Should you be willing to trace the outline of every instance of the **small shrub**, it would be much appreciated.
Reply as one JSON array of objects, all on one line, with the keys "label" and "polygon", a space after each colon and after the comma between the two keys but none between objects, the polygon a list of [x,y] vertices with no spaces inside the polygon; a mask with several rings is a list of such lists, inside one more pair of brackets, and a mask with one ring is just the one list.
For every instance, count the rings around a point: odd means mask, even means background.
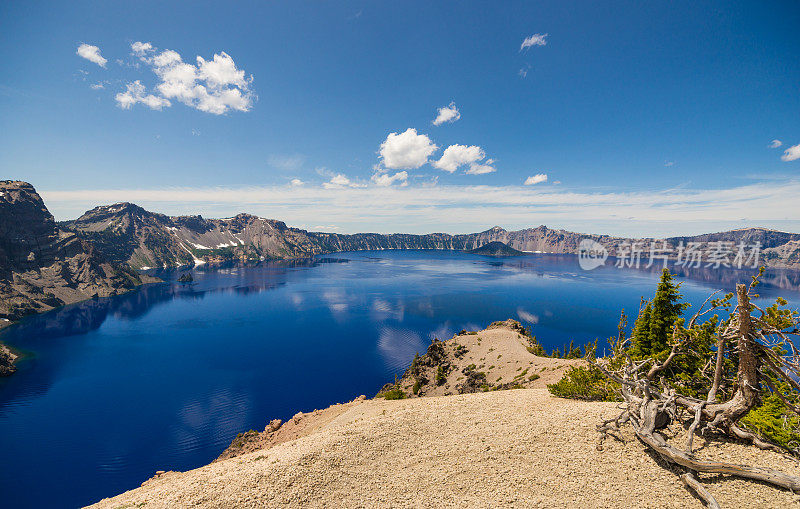
[{"label": "small shrub", "polygon": [[419,380],[417,380],[414,385],[412,391],[414,395],[417,395],[418,394],[421,387],[421,384]]},{"label": "small shrub", "polygon": [[594,401],[619,401],[617,393],[618,385],[606,378],[597,368],[584,366],[573,366],[565,374],[562,379],[555,383],[547,386],[549,391],[555,396],[564,398]]},{"label": "small shrub", "polygon": [[400,400],[405,398],[406,396],[405,392],[401,388],[396,388],[384,392],[382,395],[386,400]]},{"label": "small shrub", "polygon": [[437,368],[436,379],[436,384],[440,386],[445,384],[447,380],[447,370],[443,365],[439,365]]},{"label": "small shrub", "polygon": [[800,417],[789,410],[775,393],[765,396],[761,405],[753,409],[743,418],[741,422],[764,438],[791,451],[800,448]]},{"label": "small shrub", "polygon": [[531,375],[528,378],[529,381],[534,381],[540,378],[540,375],[535,373]]}]

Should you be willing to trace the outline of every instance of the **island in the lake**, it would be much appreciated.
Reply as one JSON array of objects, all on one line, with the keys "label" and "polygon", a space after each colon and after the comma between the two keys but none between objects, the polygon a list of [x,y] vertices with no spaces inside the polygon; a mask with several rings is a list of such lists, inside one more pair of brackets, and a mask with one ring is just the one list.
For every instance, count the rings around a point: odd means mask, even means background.
[{"label": "island in the lake", "polygon": [[495,257],[518,256],[526,254],[515,249],[500,241],[492,241],[480,247],[467,251],[468,253]]}]

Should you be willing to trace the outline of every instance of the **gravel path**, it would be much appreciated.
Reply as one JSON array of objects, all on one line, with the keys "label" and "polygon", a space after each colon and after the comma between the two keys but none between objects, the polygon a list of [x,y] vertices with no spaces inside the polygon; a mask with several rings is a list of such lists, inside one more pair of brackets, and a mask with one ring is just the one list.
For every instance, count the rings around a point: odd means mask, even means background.
[{"label": "gravel path", "polygon": [[[169,472],[146,482],[142,487],[98,503],[95,507],[111,508],[130,507],[489,507],[702,507],[672,472],[658,465],[628,431],[621,433],[624,443],[608,439],[598,452],[595,426],[601,417],[613,416],[615,404],[582,402],[552,398],[545,389],[514,390],[390,401],[376,399],[352,403],[322,427],[310,427],[312,433],[272,447],[218,462],[184,473]],[[704,481],[723,507],[797,507],[800,497],[759,484],[718,476],[703,476]],[[705,444],[699,437],[695,442],[701,457],[771,466],[798,475],[800,471],[795,462],[775,453],[758,453],[754,449],[735,444]]]}]

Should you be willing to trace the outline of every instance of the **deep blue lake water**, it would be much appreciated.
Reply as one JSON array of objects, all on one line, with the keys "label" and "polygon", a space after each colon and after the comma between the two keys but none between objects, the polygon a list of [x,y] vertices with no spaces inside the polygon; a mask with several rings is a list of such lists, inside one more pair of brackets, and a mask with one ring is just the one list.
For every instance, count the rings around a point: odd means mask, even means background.
[{"label": "deep blue lake water", "polygon": [[[461,329],[478,330],[493,321],[513,317],[532,327],[537,338],[549,349],[575,340],[579,344],[613,335],[623,307],[634,320],[641,296],[652,296],[659,273],[603,267],[590,272],[582,271],[573,256],[535,255],[496,259],[456,252],[422,251],[386,251],[338,254],[307,262],[266,263],[255,267],[194,270],[194,284],[177,284],[178,273],[161,274],[168,282],[149,286],[119,297],[85,302],[26,319],[0,333],[0,339],[30,355],[19,364],[19,373],[0,381],[0,490],[3,507],[76,507],[136,487],[157,470],[187,470],[206,464],[219,455],[237,433],[251,429],[261,430],[273,418],[287,419],[294,414],[373,394],[409,364],[415,352],[423,352],[433,337],[448,338]],[[750,278],[746,271],[700,270],[686,278],[681,291],[689,302],[699,305],[712,289],[732,290],[734,282]],[[797,272],[769,271],[760,290],[762,303],[783,295],[794,309],[800,305],[800,276]]]}]

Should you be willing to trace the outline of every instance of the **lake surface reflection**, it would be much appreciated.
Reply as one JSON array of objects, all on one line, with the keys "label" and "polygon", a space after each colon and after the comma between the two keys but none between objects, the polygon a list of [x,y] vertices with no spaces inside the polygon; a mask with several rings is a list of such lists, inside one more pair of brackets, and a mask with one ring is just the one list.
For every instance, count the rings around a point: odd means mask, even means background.
[{"label": "lake surface reflection", "polygon": [[[578,344],[614,335],[621,308],[635,316],[641,295],[652,296],[659,272],[603,267],[590,272],[581,271],[574,256],[536,255],[496,259],[456,252],[426,251],[388,251],[339,254],[314,260],[193,271],[194,283],[177,284],[178,273],[162,273],[167,283],[151,285],[117,298],[89,301],[27,319],[0,334],[1,340],[31,355],[20,363],[18,374],[0,381],[0,485],[4,507],[75,507],[135,487],[158,470],[187,470],[211,462],[240,431],[262,429],[271,418],[287,419],[298,411],[308,411],[373,393],[409,364],[415,352],[423,352],[433,337],[448,338],[461,329],[481,329],[492,321],[512,317],[532,326],[539,340],[549,349],[575,340]],[[713,289],[731,290],[737,281],[749,281],[750,271],[700,269],[686,273],[682,291],[688,301],[698,306]],[[768,271],[759,290],[762,303],[783,295],[795,309],[800,301],[800,276],[794,271]]]}]

